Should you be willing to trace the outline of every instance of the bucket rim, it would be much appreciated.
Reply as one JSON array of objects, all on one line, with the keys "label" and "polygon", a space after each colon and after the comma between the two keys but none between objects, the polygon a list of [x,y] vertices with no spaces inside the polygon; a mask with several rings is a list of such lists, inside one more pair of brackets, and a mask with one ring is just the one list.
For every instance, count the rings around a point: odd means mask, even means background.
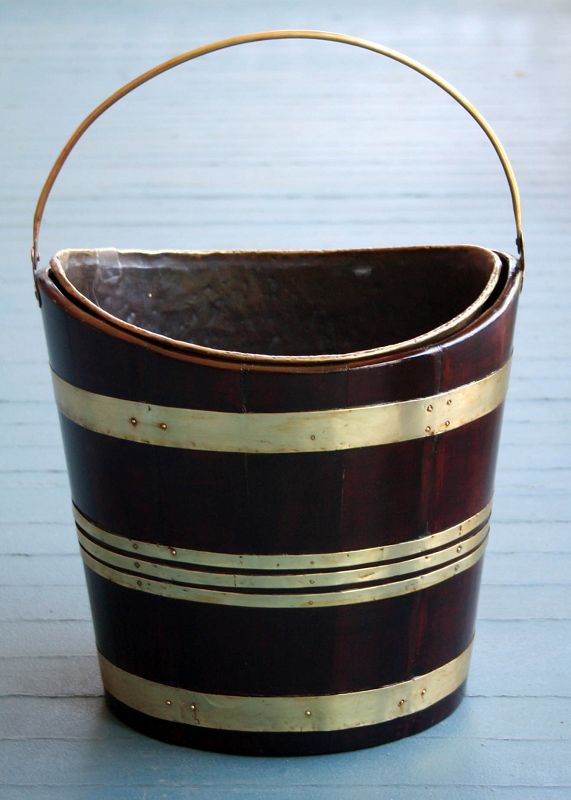
[{"label": "bucket rim", "polygon": [[371,368],[377,366],[388,366],[445,350],[453,344],[476,335],[502,315],[520,293],[523,285],[523,272],[521,260],[508,253],[495,251],[502,261],[502,272],[495,291],[481,313],[460,330],[431,345],[415,348],[396,354],[390,354],[377,359],[364,359],[348,363],[331,362],[327,364],[297,365],[293,364],[243,363],[239,361],[222,360],[170,347],[160,342],[155,342],[141,337],[135,332],[127,331],[107,320],[96,316],[87,308],[77,303],[67,293],[48,266],[38,271],[38,288],[41,295],[60,308],[67,317],[104,335],[116,338],[164,357],[213,369],[287,375],[307,375],[326,374]]},{"label": "bucket rim", "polygon": [[[49,269],[53,271],[61,285],[76,304],[89,310],[93,315],[137,336],[149,342],[165,345],[172,349],[214,359],[219,362],[232,362],[290,367],[341,365],[408,352],[413,349],[437,343],[472,322],[483,308],[498,284],[502,269],[502,260],[498,252],[482,246],[469,244],[448,244],[444,245],[415,245],[400,247],[384,247],[318,249],[232,249],[216,250],[159,249],[155,250],[122,248],[67,248],[58,250],[50,260]],[[213,347],[170,337],[131,323],[105,310],[80,292],[68,277],[64,263],[69,254],[93,254],[99,252],[111,252],[128,255],[183,255],[190,256],[267,254],[271,256],[280,255],[318,255],[354,253],[454,251],[472,251],[491,259],[492,266],[489,277],[482,291],[464,310],[442,324],[415,337],[381,346],[348,352],[307,355],[298,355],[255,353]]]}]

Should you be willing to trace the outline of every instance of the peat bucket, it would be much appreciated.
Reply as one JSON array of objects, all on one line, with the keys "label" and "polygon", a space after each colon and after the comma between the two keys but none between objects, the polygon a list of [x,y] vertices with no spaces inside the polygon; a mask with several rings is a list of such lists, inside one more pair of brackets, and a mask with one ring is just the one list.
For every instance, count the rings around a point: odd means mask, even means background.
[{"label": "peat bucket", "polygon": [[89,589],[103,681],[109,706],[125,722],[152,736],[181,744],[236,753],[309,754],[365,747],[419,732],[450,714],[460,701],[468,672],[481,567],[489,529],[495,466],[523,265],[519,194],[507,156],[489,125],[458,91],[415,61],[373,43],[338,34],[309,31],[276,31],[236,37],[196,49],[161,65],[123,87],[86,118],[64,148],[42,190],[34,219],[33,266],[39,262],[37,243],[44,205],[62,164],[87,127],[113,103],[150,78],[188,60],[229,46],[267,39],[322,39],[358,46],[402,62],[441,86],[471,114],[491,141],[508,178],[516,220],[519,258],[473,246],[298,252],[209,252],[62,251],[34,277],[42,310],[70,478],[74,513]]}]

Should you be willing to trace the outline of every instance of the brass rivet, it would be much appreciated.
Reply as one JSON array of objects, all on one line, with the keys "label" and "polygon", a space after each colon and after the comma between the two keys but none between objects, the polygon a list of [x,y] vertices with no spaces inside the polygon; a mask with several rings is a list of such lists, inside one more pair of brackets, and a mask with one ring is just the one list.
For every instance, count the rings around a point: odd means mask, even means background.
[{"label": "brass rivet", "polygon": [[457,551],[459,554],[462,550],[462,545],[458,545],[457,547]]},{"label": "brass rivet", "polygon": [[459,565],[457,563],[454,568],[455,570],[456,573],[459,569]]},{"label": "brass rivet", "polygon": [[424,688],[423,688],[420,693],[423,698],[426,694],[427,690]]},{"label": "brass rivet", "polygon": [[172,705],[172,701],[170,699],[168,699],[164,701],[167,706],[171,706]]},{"label": "brass rivet", "polygon": [[312,712],[310,710],[306,710],[305,713],[306,716],[309,717],[311,716]]},{"label": "brass rivet", "polygon": [[135,560],[134,565],[136,568],[140,568],[140,564],[137,560],[136,562]]},{"label": "brass rivet", "polygon": [[426,426],[425,431],[427,433],[431,432],[431,428],[430,426]]},{"label": "brass rivet", "polygon": [[446,420],[445,422],[445,426],[447,427],[451,425],[450,420]]},{"label": "brass rivet", "polygon": [[162,430],[166,430],[168,426],[166,425],[168,424],[164,423],[165,422],[159,424],[159,428]]},{"label": "brass rivet", "polygon": [[138,421],[135,417],[131,417],[129,421],[134,426],[136,426]]},{"label": "brass rivet", "polygon": [[139,546],[136,542],[132,543],[132,545],[133,549],[137,550]]},{"label": "brass rivet", "polygon": [[315,434],[311,434],[310,437],[311,440],[315,440],[316,438]]},{"label": "brass rivet", "polygon": [[178,555],[177,554],[177,552],[176,548],[170,548],[170,553],[174,556]]},{"label": "brass rivet", "polygon": [[431,404],[430,403],[427,407],[427,411],[430,412],[434,411],[433,410],[433,405]]},{"label": "brass rivet", "polygon": [[148,294],[148,298],[152,298],[153,297],[152,292],[149,292]]},{"label": "brass rivet", "polygon": [[406,699],[405,698],[401,698],[401,700],[399,700],[398,706],[402,708],[405,704],[406,703]]},{"label": "brass rivet", "polygon": [[191,710],[194,711],[196,710],[196,704],[192,703],[190,706]]},{"label": "brass rivet", "polygon": [[137,580],[136,582],[139,587],[142,587],[142,582],[141,580]]},{"label": "brass rivet", "polygon": [[452,399],[448,399],[446,402],[446,403],[449,407],[452,403]]},{"label": "brass rivet", "polygon": [[309,581],[311,585],[314,585],[315,583],[315,581],[311,579],[309,580],[311,581]]}]

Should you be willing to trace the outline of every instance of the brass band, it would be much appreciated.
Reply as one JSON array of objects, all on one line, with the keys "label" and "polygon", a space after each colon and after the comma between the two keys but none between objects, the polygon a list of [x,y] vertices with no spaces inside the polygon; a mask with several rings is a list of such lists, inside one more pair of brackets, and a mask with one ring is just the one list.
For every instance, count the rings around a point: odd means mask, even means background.
[{"label": "brass band", "polygon": [[94,558],[109,566],[159,580],[187,585],[221,587],[233,589],[294,590],[343,585],[364,584],[428,570],[456,559],[459,552],[467,554],[483,543],[490,529],[487,524],[475,534],[462,540],[462,544],[448,547],[414,558],[356,569],[346,569],[338,571],[299,573],[215,573],[203,570],[195,570],[146,560],[134,555],[126,556],[100,546],[92,541],[78,529],[78,536],[81,547]]},{"label": "brass band", "polygon": [[91,570],[108,581],[127,588],[173,599],[227,606],[289,608],[329,607],[379,601],[416,592],[450,579],[476,565],[484,554],[489,526],[485,526],[478,545],[467,554],[434,569],[393,581],[337,591],[323,591],[280,593],[258,593],[198,586],[160,580],[148,577],[141,573],[124,572],[96,558],[82,547],[81,552],[85,565]]},{"label": "brass band", "polygon": [[211,694],[174,687],[148,680],[118,668],[100,654],[99,658],[102,677],[105,688],[113,697],[133,709],[159,719],[205,728],[249,732],[303,732],[333,731],[375,725],[418,712],[433,705],[451,694],[463,684],[467,677],[472,645],[454,659],[432,671],[401,682],[363,691],[332,695],[312,696],[246,696]]},{"label": "brass band", "polygon": [[507,389],[510,361],[503,367],[479,380],[432,396],[404,401],[338,409],[279,413],[242,413],[210,411],[158,405],[92,393],[72,385],[52,372],[56,399],[60,412],[78,425],[101,434],[144,444],[203,451],[253,453],[294,453],[335,451],[395,443],[448,432],[478,419],[494,410],[503,402]]},{"label": "brass band", "polygon": [[357,550],[319,553],[270,555],[226,553],[190,549],[178,546],[168,546],[114,534],[96,525],[88,519],[73,505],[73,512],[78,528],[98,544],[129,553],[135,552],[138,556],[184,564],[191,564],[198,567],[210,567],[233,570],[282,571],[331,569],[375,564],[422,554],[458,541],[477,529],[489,519],[492,505],[491,501],[477,513],[448,528],[417,538],[402,542]]}]

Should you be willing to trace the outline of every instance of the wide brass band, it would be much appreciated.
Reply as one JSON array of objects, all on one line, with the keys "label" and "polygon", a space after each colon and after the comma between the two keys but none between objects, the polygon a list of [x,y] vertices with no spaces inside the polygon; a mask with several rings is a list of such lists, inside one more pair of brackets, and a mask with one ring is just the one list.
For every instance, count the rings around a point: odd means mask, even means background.
[{"label": "wide brass band", "polygon": [[478,419],[494,410],[503,402],[507,389],[510,361],[502,368],[474,382],[431,396],[404,401],[338,409],[281,413],[233,413],[164,406],[92,393],[74,386],[52,372],[55,395],[60,412],[78,425],[98,433],[134,442],[174,448],[206,451],[252,453],[293,453],[335,451],[395,443],[448,432]]},{"label": "wide brass band", "polygon": [[[333,569],[375,564],[419,555],[456,542],[477,529],[490,518],[492,501],[475,514],[446,529],[406,541],[369,548],[334,552],[272,555],[227,553],[199,550],[153,543],[136,538],[117,535],[98,526],[88,519],[73,505],[73,513],[79,530],[85,533],[98,544],[139,556],[164,561],[201,567],[211,567],[232,570],[283,571]],[[378,538],[382,538],[381,530]]]},{"label": "wide brass band", "polygon": [[453,660],[432,671],[401,682],[363,691],[331,695],[313,696],[247,696],[211,694],[170,686],[151,681],[118,668],[100,654],[99,659],[104,688],[120,702],[140,712],[156,718],[199,727],[246,732],[309,732],[342,730],[378,724],[421,711],[450,695],[463,684],[467,677],[472,645]]}]

